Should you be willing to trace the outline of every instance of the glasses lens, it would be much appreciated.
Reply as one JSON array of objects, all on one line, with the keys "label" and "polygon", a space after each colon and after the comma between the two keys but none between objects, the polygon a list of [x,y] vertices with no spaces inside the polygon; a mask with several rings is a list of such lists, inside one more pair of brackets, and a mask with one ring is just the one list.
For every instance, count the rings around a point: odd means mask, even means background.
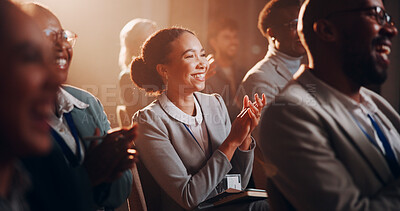
[{"label": "glasses lens", "polygon": [[66,42],[72,47],[73,47],[76,41],[77,37],[77,35],[73,32],[66,30],[61,30],[57,32],[57,31],[50,29],[45,29],[44,31],[44,35],[49,39],[55,43],[60,41],[64,43]]},{"label": "glasses lens", "polygon": [[289,26],[292,31],[293,30],[297,30],[297,28],[298,20],[296,19],[292,21],[289,23]]},{"label": "glasses lens", "polygon": [[377,21],[380,25],[384,25],[386,20],[385,19],[385,13],[380,7],[376,7],[375,10],[376,14],[375,14]]},{"label": "glasses lens", "polygon": [[381,8],[380,7],[376,7],[376,17],[377,21],[380,25],[384,25],[388,23],[390,25],[394,25],[394,24],[390,15],[385,11]]},{"label": "glasses lens", "polygon": [[73,32],[68,30],[64,30],[64,33],[65,39],[71,46],[72,47],[73,47],[76,41],[77,37],[77,35]]},{"label": "glasses lens", "polygon": [[49,29],[45,29],[44,32],[45,37],[46,37],[52,41],[55,42],[57,39],[57,32],[53,30]]},{"label": "glasses lens", "polygon": [[394,23],[390,15],[386,13],[385,14],[384,19],[386,23],[388,23],[390,25],[394,25]]}]

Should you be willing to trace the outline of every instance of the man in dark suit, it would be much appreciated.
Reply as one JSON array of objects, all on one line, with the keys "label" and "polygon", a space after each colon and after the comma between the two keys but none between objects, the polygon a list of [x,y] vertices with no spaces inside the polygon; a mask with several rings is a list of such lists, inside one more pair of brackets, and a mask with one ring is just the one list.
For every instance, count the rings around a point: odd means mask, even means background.
[{"label": "man in dark suit", "polygon": [[400,152],[400,116],[381,96],[363,87],[372,84],[380,84],[385,81],[391,47],[391,39],[398,33],[390,16],[386,11],[381,0],[339,0],[335,1],[315,0],[306,0],[300,12],[298,31],[302,42],[306,48],[310,66],[301,68],[264,114],[261,127],[261,148],[269,164],[270,190],[271,206],[278,210],[293,208],[297,210],[398,210],[400,206],[400,168],[399,164]]}]

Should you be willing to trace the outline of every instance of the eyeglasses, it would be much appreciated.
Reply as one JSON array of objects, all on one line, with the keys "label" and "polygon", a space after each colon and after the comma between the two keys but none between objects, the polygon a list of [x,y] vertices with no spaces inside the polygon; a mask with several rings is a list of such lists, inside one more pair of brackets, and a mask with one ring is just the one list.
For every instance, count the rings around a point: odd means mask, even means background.
[{"label": "eyeglasses", "polygon": [[292,21],[286,23],[273,25],[268,28],[277,27],[283,27],[281,26],[287,27],[291,30],[294,31],[292,30],[297,30],[298,19],[295,19],[291,20]]},{"label": "eyeglasses", "polygon": [[373,11],[373,15],[374,15],[377,22],[379,24],[382,26],[386,25],[384,24],[389,24],[390,26],[394,26],[394,22],[392,18],[385,10],[378,6],[374,6],[376,7],[361,8],[357,9],[353,9],[338,11],[332,13],[326,16],[327,19],[335,15],[342,14],[340,13],[356,12],[369,11],[369,10]]},{"label": "eyeglasses", "polygon": [[67,30],[61,30],[57,31],[50,29],[45,29],[44,32],[45,36],[47,37],[54,42],[57,42],[60,38],[63,42],[67,42],[72,48],[75,44],[76,40],[78,36],[74,32]]},{"label": "eyeglasses", "polygon": [[298,19],[295,19],[287,23],[283,24],[282,25],[286,27],[289,27],[290,30],[297,30]]}]

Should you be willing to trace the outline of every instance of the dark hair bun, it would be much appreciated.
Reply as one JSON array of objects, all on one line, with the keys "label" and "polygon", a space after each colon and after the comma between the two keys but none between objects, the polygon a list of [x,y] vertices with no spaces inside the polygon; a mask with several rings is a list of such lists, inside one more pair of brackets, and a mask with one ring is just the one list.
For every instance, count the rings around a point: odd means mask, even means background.
[{"label": "dark hair bun", "polygon": [[175,27],[170,28],[162,29],[156,32],[148,38],[142,46],[141,55],[142,56],[134,58],[131,64],[131,79],[139,88],[144,89],[147,93],[156,95],[159,94],[165,90],[165,86],[163,82],[162,78],[158,73],[156,68],[158,64],[164,64],[168,62],[168,56],[172,50],[171,43],[179,37],[183,33],[188,33],[195,34],[189,30],[183,28]]},{"label": "dark hair bun", "polygon": [[[138,57],[134,58],[131,64],[131,78],[135,85],[140,88],[145,90],[146,92],[153,93],[158,93],[162,92],[163,88],[162,86],[163,84],[161,77],[158,75],[156,70],[152,70],[155,69],[149,66],[151,65],[147,65],[143,58],[144,57]],[[157,74],[151,74],[155,72]]]}]

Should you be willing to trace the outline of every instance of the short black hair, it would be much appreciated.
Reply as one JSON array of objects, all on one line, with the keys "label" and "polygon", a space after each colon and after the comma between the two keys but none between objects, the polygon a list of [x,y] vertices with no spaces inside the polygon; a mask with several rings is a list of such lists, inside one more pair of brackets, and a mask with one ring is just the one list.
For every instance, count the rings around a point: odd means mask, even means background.
[{"label": "short black hair", "polygon": [[270,0],[264,7],[261,11],[259,15],[258,23],[258,27],[263,36],[266,37],[266,33],[267,29],[274,25],[278,24],[281,16],[280,15],[279,9],[285,8],[293,6],[297,6],[299,7],[301,3],[300,0]]}]

